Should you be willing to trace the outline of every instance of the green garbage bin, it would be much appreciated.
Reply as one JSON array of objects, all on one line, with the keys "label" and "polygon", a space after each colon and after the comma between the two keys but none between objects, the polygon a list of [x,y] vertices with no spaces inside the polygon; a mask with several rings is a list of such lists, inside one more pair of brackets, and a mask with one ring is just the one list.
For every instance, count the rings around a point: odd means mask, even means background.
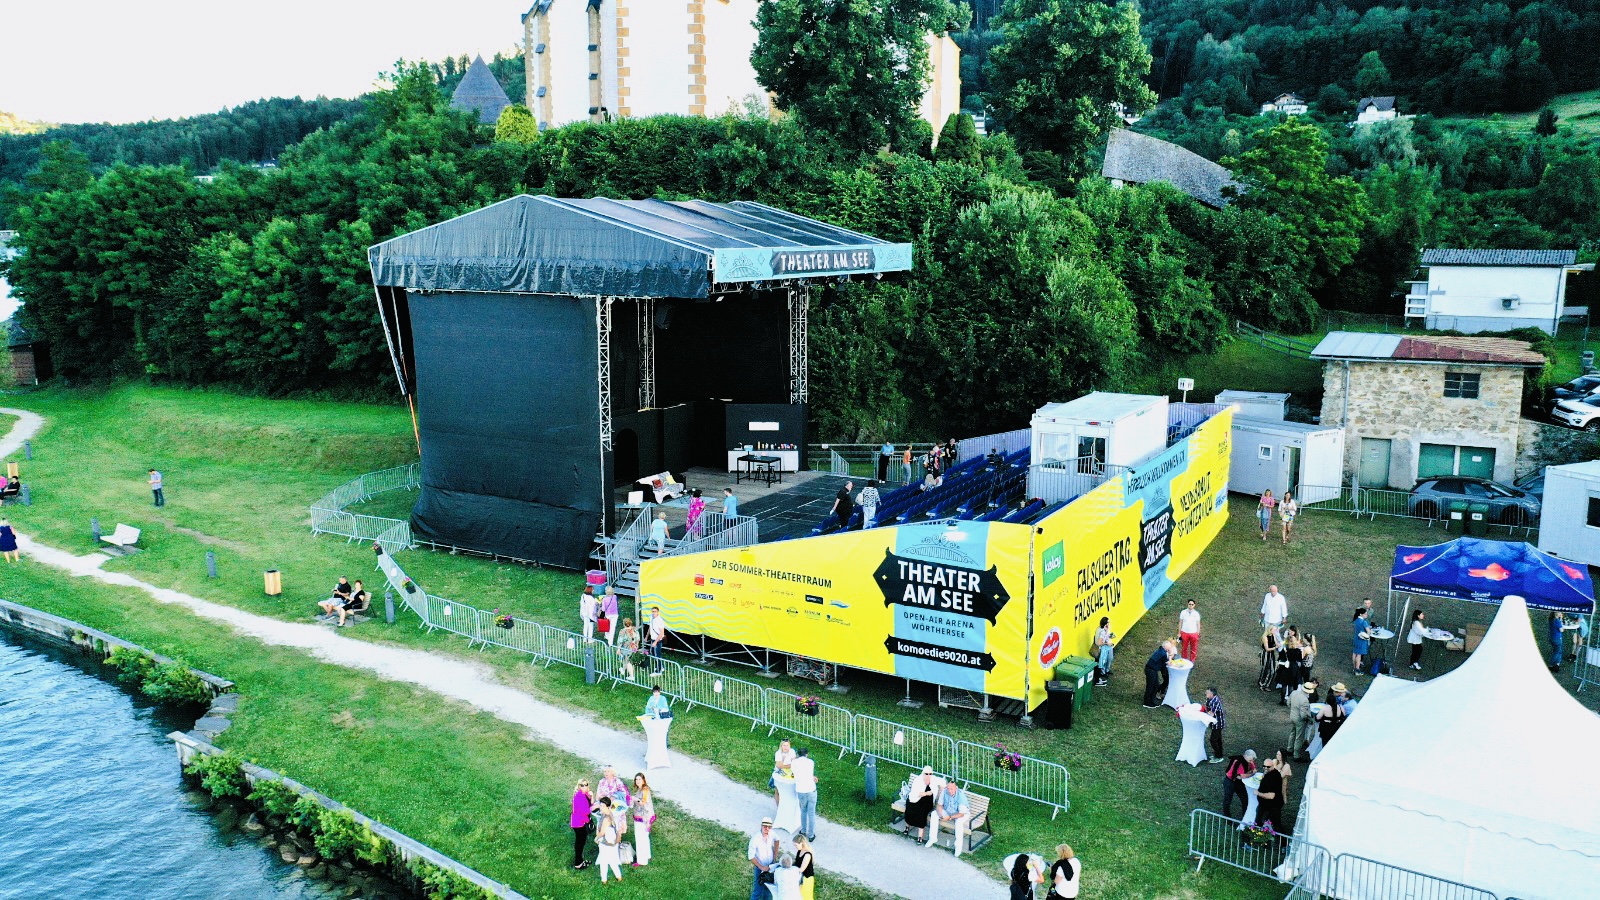
[{"label": "green garbage bin", "polygon": [[1468,516],[1468,502],[1463,500],[1457,500],[1449,503],[1446,515],[1446,532],[1453,530],[1465,535]]},{"label": "green garbage bin", "polygon": [[1083,657],[1069,656],[1062,660],[1055,669],[1055,680],[1070,683],[1076,685],[1073,705],[1075,712],[1081,712],[1091,698],[1096,664],[1091,660]]},{"label": "green garbage bin", "polygon": [[1474,536],[1482,536],[1486,534],[1492,521],[1490,514],[1490,505],[1486,502],[1471,502],[1468,507],[1468,533]]}]

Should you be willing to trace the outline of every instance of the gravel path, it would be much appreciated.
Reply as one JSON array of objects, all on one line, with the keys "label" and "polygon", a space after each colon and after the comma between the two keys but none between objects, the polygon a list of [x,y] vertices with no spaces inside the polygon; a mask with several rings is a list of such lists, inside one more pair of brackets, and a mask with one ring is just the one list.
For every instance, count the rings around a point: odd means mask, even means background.
[{"label": "gravel path", "polygon": [[[305,650],[321,661],[371,672],[390,680],[413,684],[483,709],[506,721],[526,727],[531,736],[602,766],[644,760],[643,736],[617,730],[504,685],[487,666],[424,651],[379,645],[347,637],[320,625],[285,622],[149,584],[126,574],[104,571],[105,553],[76,556],[18,535],[24,559],[61,568],[73,575],[144,591],[158,601],[185,607],[199,616],[232,626],[239,633],[268,643]],[[833,824],[818,816],[818,867],[844,876],[879,891],[907,898],[980,898],[1001,896],[1005,887],[947,853],[920,847],[900,837]],[[771,795],[737,783],[709,765],[673,751],[671,768],[650,770],[650,781],[659,794],[691,815],[748,835],[772,809]],[[0,409],[22,419],[0,443],[0,457],[11,454],[43,424],[39,416],[18,410]],[[824,789],[818,805],[825,810],[828,796]]]}]

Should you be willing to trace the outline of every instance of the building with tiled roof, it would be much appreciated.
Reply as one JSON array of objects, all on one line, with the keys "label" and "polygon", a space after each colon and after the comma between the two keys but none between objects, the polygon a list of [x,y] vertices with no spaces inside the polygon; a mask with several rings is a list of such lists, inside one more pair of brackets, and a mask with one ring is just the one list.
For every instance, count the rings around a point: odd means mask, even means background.
[{"label": "building with tiled roof", "polygon": [[512,103],[481,56],[474,59],[452,97],[451,109],[477,112],[481,124],[495,124],[503,110]]},{"label": "building with tiled roof", "polygon": [[1526,378],[1537,376],[1546,359],[1524,341],[1492,337],[1330,332],[1312,351],[1311,358],[1324,362],[1324,396],[1320,423],[1344,430],[1346,472],[1366,486],[1409,489],[1419,480],[1450,475],[1512,481],[1521,446],[1537,426],[1522,419],[1521,410]]},{"label": "building with tiled roof", "polygon": [[1504,331],[1532,326],[1553,334],[1568,311],[1565,302],[1569,275],[1592,268],[1578,265],[1575,250],[1460,249],[1432,248],[1423,251],[1418,275],[1412,279],[1403,310],[1408,322],[1419,320],[1426,328],[1469,332]]},{"label": "building with tiled roof", "polygon": [[1354,124],[1360,125],[1398,118],[1398,110],[1396,104],[1396,98],[1391,95],[1381,97],[1362,97],[1357,104],[1357,114]]},{"label": "building with tiled roof", "polygon": [[1184,193],[1214,208],[1220,208],[1229,202],[1222,189],[1230,187],[1241,193],[1244,187],[1235,180],[1229,170],[1180,146],[1146,135],[1119,128],[1109,134],[1101,174],[1115,183],[1132,183],[1141,184],[1159,181],[1169,183]]}]

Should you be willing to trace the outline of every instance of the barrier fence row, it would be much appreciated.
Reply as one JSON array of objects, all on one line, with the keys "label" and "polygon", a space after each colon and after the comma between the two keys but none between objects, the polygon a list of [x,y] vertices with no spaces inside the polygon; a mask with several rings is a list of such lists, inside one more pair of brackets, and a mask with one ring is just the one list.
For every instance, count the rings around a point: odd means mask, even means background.
[{"label": "barrier fence row", "polygon": [[527,654],[549,666],[559,663],[582,670],[592,664],[598,677],[615,688],[623,683],[648,690],[659,685],[664,693],[683,702],[686,713],[699,705],[747,720],[752,731],[766,725],[769,736],[782,732],[838,747],[840,759],[847,753],[858,754],[858,766],[870,756],[915,770],[928,766],[966,784],[1046,804],[1052,808],[1052,817],[1069,808],[1069,775],[1064,765],[1023,755],[1016,771],[996,765],[997,748],[953,739],[935,732],[859,714],[806,694],[764,686],[717,672],[625,651],[605,641],[513,616],[506,616],[430,594],[413,583],[388,552],[378,555],[378,567],[391,587],[428,630],[441,630],[465,636],[472,645],[495,646]]},{"label": "barrier fence row", "polygon": [[1458,523],[1463,529],[1477,527],[1489,532],[1500,528],[1509,536],[1520,535],[1530,542],[1537,542],[1538,518],[1514,508],[1503,509],[1499,512],[1450,510],[1451,501],[1417,497],[1409,492],[1360,485],[1357,477],[1353,476],[1349,482],[1341,485],[1301,485],[1299,502],[1303,511],[1329,511],[1374,519],[1378,516],[1405,518],[1428,522],[1430,526],[1442,521],[1448,529],[1452,523]]},{"label": "barrier fence row", "polygon": [[312,534],[331,534],[345,537],[349,540],[371,541],[380,545],[389,553],[416,547],[409,521],[350,513],[345,509],[356,503],[367,501],[377,494],[398,490],[413,490],[420,485],[420,463],[413,464],[367,473],[334,489],[314,503],[310,509]]},{"label": "barrier fence row", "polygon": [[1189,855],[1203,863],[1211,860],[1293,886],[1284,900],[1331,900],[1348,897],[1390,897],[1414,900],[1500,900],[1495,893],[1347,853],[1334,856],[1322,846],[1286,835],[1253,836],[1240,820],[1197,808],[1190,815]]}]

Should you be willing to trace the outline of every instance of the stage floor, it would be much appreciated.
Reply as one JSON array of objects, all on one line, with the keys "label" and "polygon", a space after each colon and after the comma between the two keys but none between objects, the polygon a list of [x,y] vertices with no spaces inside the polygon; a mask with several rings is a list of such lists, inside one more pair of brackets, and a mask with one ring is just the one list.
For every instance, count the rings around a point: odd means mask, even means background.
[{"label": "stage floor", "polygon": [[[687,470],[684,476],[688,488],[701,490],[709,512],[721,512],[723,489],[731,486],[739,500],[739,515],[756,517],[761,542],[808,535],[829,511],[837,492],[849,478],[845,476],[813,471],[783,474],[783,481],[769,486],[762,482],[747,479],[736,485],[734,473],[699,467]],[[680,536],[687,512],[688,500],[687,496],[658,508],[667,513],[674,537]],[[620,486],[615,493],[617,505],[625,505],[631,486]],[[858,491],[863,481],[855,486]]]}]

